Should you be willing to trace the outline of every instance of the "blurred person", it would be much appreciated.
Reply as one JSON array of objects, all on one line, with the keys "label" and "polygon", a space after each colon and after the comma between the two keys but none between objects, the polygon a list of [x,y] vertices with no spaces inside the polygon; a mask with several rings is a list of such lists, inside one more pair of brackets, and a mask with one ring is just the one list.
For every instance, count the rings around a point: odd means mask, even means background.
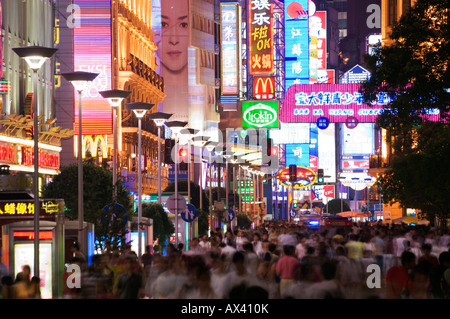
[{"label": "blurred person", "polygon": [[438,259],[440,264],[433,266],[430,272],[430,294],[433,299],[438,299],[449,298],[450,295],[446,295],[444,278],[444,274],[450,267],[450,252],[446,251],[440,254]]},{"label": "blurred person", "polygon": [[236,247],[235,247],[238,251],[242,251],[243,249],[243,244],[248,241],[244,234],[240,229],[237,233],[236,237],[235,242]]},{"label": "blurred person", "polygon": [[154,283],[152,290],[152,295],[154,299],[172,299],[176,297],[178,292],[183,285],[188,282],[189,278],[185,270],[185,265],[180,255],[175,255],[170,257],[166,258],[167,266],[165,270],[159,274]]},{"label": "blurred person", "polygon": [[296,274],[300,265],[299,261],[294,255],[295,247],[290,245],[284,245],[283,248],[283,255],[278,261],[276,267],[276,272],[280,279],[280,294],[281,298],[284,298],[284,294],[286,287],[296,282]]},{"label": "blurred person", "polygon": [[259,263],[257,271],[257,276],[262,282],[265,286],[269,294],[269,299],[279,299],[279,287],[277,281],[276,283],[275,271],[272,266],[273,262],[272,260],[272,256],[268,251],[263,255],[261,263]]},{"label": "blurred person", "polygon": [[309,297],[312,299],[343,299],[344,295],[341,290],[341,288],[338,280],[336,280],[336,274],[337,268],[335,262],[327,261],[321,264],[321,268],[322,280],[314,283],[310,286],[310,293]]},{"label": "blurred person", "polygon": [[373,255],[376,261],[376,262],[382,271],[383,271],[383,256],[385,249],[386,244],[382,237],[383,237],[383,234],[378,230],[375,231],[375,236],[370,239],[374,246],[374,250]]},{"label": "blurred person", "polygon": [[13,277],[9,275],[6,275],[1,278],[1,295],[0,299],[13,299],[14,297],[14,286],[13,288],[14,281]]},{"label": "blurred person", "polygon": [[419,264],[421,261],[425,261],[429,262],[432,266],[437,266],[439,263],[439,261],[437,257],[431,254],[432,250],[432,246],[430,244],[426,243],[424,243],[421,248],[422,254],[419,258],[418,261]]},{"label": "blurred person", "polygon": [[34,276],[31,279],[30,283],[29,294],[29,298],[32,299],[41,299],[41,297],[40,280],[38,277]]},{"label": "blurred person", "polygon": [[13,286],[14,288],[14,298],[17,299],[27,299],[30,297],[31,293],[31,269],[29,265],[24,265],[22,271],[17,274],[16,279]]},{"label": "blurred person", "polygon": [[148,273],[149,269],[152,265],[153,259],[153,255],[151,252],[151,247],[150,245],[146,245],[144,254],[142,254],[141,259],[142,267],[143,267],[146,274]]},{"label": "blurred person", "polygon": [[80,245],[78,241],[74,241],[71,246],[71,249],[72,257],[78,258],[78,259],[82,260],[83,263],[86,263],[87,261],[86,256],[81,252]]},{"label": "blurred person", "polygon": [[254,233],[253,238],[252,244],[253,246],[253,251],[254,251],[256,255],[260,256],[262,250],[262,246],[261,235],[258,233]]},{"label": "blurred person", "polygon": [[284,298],[291,299],[289,298],[298,299],[310,299],[311,290],[311,286],[316,282],[315,275],[315,271],[313,265],[308,263],[301,263],[297,273],[297,283],[293,284],[286,287],[284,293]]},{"label": "blurred person", "polygon": [[211,247],[210,243],[208,239],[208,237],[205,233],[205,235],[200,236],[199,247],[204,251],[206,251],[210,249]]},{"label": "blurred person", "polygon": [[416,256],[411,252],[407,251],[403,251],[400,257],[401,266],[392,266],[388,271],[386,275],[386,299],[400,299],[407,298],[409,294],[408,288],[410,283],[412,270],[416,264]]},{"label": "blurred person", "polygon": [[306,241],[307,239],[305,235],[303,234],[299,234],[298,237],[298,244],[296,245],[295,254],[298,260],[301,261],[302,259],[306,254]]},{"label": "blurred person", "polygon": [[137,262],[135,258],[128,256],[126,256],[124,265],[125,267],[125,272],[120,275],[116,284],[114,288],[114,295],[121,299],[140,299],[143,295],[142,289],[143,287],[143,279],[141,274],[135,272],[135,263]]},{"label": "blurred person", "polygon": [[338,280],[343,293],[346,299],[350,299],[357,298],[360,291],[360,288],[363,282],[364,275],[364,271],[361,263],[357,260],[348,258],[346,248],[343,246],[336,247],[335,256],[333,260],[336,264],[336,273],[335,277],[337,281]]},{"label": "blurred person", "polygon": [[230,294],[233,288],[237,286],[244,285],[245,287],[258,286],[264,288],[262,283],[260,281],[256,276],[256,274],[249,273],[245,264],[245,255],[241,252],[237,251],[233,254],[232,261],[233,269],[227,275],[224,281],[224,285],[220,297],[226,299],[230,299]]},{"label": "blurred person", "polygon": [[245,260],[245,264],[249,273],[256,274],[260,260],[259,257],[254,250],[253,244],[251,242],[247,242],[243,245]]},{"label": "blurred person", "polygon": [[217,297],[222,297],[223,295],[224,283],[226,279],[228,272],[227,268],[228,264],[226,260],[226,256],[225,255],[214,252],[211,256],[212,261],[210,270],[211,276],[211,285]]},{"label": "blurred person", "polygon": [[359,237],[358,236],[354,234],[350,234],[348,242],[345,245],[346,251],[347,249],[347,254],[348,258],[356,260],[360,260],[363,256],[364,252],[364,243],[360,241]]}]

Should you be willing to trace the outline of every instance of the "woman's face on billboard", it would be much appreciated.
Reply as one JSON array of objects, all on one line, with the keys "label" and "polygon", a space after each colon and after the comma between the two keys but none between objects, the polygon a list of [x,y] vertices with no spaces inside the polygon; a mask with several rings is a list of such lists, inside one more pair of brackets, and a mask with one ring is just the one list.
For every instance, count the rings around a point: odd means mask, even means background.
[{"label": "woman's face on billboard", "polygon": [[187,57],[189,40],[188,19],[188,0],[163,0],[161,3],[161,21],[162,51],[161,62],[170,72],[179,72],[187,67]]}]

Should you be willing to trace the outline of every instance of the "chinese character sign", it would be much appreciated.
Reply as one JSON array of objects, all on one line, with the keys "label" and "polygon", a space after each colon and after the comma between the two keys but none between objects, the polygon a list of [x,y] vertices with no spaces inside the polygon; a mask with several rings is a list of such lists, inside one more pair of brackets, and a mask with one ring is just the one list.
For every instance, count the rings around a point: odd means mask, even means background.
[{"label": "chinese character sign", "polygon": [[308,0],[302,0],[298,1],[286,0],[285,3],[285,79],[285,85],[286,91],[292,84],[309,84],[309,45],[308,22]]},{"label": "chinese character sign", "polygon": [[221,34],[222,38],[221,53],[221,63],[222,75],[221,79],[222,83],[222,94],[238,94],[238,50],[238,30],[239,30],[237,17],[238,13],[238,8],[237,4],[221,4]]},{"label": "chinese character sign", "polygon": [[249,60],[249,74],[273,74],[273,4],[272,0],[250,0],[248,12],[249,12],[249,26],[248,28],[249,32],[248,36],[250,53]]}]

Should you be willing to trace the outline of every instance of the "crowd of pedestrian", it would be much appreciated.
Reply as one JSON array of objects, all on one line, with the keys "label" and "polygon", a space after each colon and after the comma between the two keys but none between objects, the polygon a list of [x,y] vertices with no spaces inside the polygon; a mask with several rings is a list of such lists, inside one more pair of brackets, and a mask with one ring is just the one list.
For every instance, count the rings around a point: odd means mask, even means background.
[{"label": "crowd of pedestrian", "polygon": [[[146,298],[153,299],[239,299],[246,298],[269,299],[362,299],[370,298],[391,299],[450,299],[450,236],[448,232],[434,229],[427,226],[385,225],[378,223],[355,223],[352,227],[340,228],[320,227],[316,228],[280,221],[272,221],[250,230],[234,230],[223,233],[218,229],[209,236],[205,235],[192,239],[187,246],[169,244],[164,253],[153,252],[150,246],[140,258],[128,247],[122,251],[112,249],[93,256],[91,265],[87,266],[84,256],[74,254],[72,261],[82,269],[81,286],[65,285],[64,298],[99,299],[111,298],[128,299]],[[19,277],[15,283],[5,275],[2,279],[2,298],[39,298],[39,294],[32,288],[31,279],[23,283]],[[28,295],[17,295],[24,291],[27,286]],[[70,281],[70,274],[66,273],[65,282]]]}]

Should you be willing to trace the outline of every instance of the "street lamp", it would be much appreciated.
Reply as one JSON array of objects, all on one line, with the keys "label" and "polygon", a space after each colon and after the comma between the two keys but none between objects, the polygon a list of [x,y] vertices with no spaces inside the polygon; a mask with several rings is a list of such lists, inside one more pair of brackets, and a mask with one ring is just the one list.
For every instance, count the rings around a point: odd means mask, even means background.
[{"label": "street lamp", "polygon": [[78,117],[79,121],[78,144],[78,220],[79,224],[78,235],[78,241],[83,250],[85,249],[84,245],[83,234],[83,222],[84,218],[83,203],[83,175],[82,152],[82,105],[81,101],[82,93],[87,85],[87,83],[94,80],[98,75],[97,73],[93,73],[81,71],[76,71],[74,72],[61,74],[67,81],[71,82],[75,89],[78,93]]},{"label": "street lamp", "polygon": [[210,220],[209,224],[210,230],[209,228],[209,232],[211,232],[211,219],[213,206],[212,199],[212,157],[211,155],[213,151],[218,144],[217,142],[210,141],[205,144],[205,148],[208,150],[209,154],[209,191],[210,207],[209,220]]},{"label": "street lamp", "polygon": [[39,157],[38,134],[38,115],[37,94],[38,78],[37,73],[46,60],[52,57],[58,49],[54,48],[50,48],[37,46],[31,46],[29,47],[21,47],[12,49],[19,57],[25,59],[29,67],[33,72],[33,90],[34,96],[33,101],[33,118],[34,122],[33,127],[34,149],[34,166],[33,183],[34,205],[34,230],[35,234],[34,241],[34,273],[36,277],[40,278],[39,273],[39,215],[40,211],[39,200]]},{"label": "street lamp", "polygon": [[102,97],[107,99],[113,110],[113,170],[113,202],[116,202],[117,194],[117,190],[116,186],[117,180],[117,137],[117,110],[120,106],[123,100],[127,98],[131,93],[131,91],[127,91],[119,90],[114,89],[114,90],[101,91],[99,93]]},{"label": "street lamp", "polygon": [[187,124],[187,122],[179,121],[171,121],[166,123],[166,127],[167,125],[171,130],[173,134],[173,137],[175,141],[175,157],[174,161],[175,171],[175,225],[176,223],[175,229],[176,233],[175,240],[176,245],[178,246],[178,190],[178,142],[179,136],[181,129],[185,127]]},{"label": "street lamp", "polygon": [[142,145],[141,138],[141,125],[142,119],[145,115],[154,105],[154,104],[145,103],[141,102],[136,102],[134,103],[127,103],[126,105],[129,109],[133,111],[135,115],[138,119],[138,158],[137,162],[138,170],[138,257],[140,261],[142,254],[142,244],[141,231],[142,209],[142,176],[141,153],[142,153],[141,149]]},{"label": "street lamp", "polygon": [[199,130],[191,128],[184,128],[180,130],[180,134],[184,136],[187,141],[188,147],[188,161],[187,165],[188,169],[188,186],[187,184],[188,190],[188,204],[192,203],[191,202],[190,182],[191,180],[191,140],[192,136],[193,136],[199,132]]},{"label": "street lamp", "polygon": [[152,119],[157,126],[158,132],[158,203],[161,204],[161,151],[161,139],[160,141],[161,129],[162,125],[172,116],[172,114],[160,112],[154,112],[156,113],[151,113],[147,116]]},{"label": "street lamp", "polygon": [[193,136],[192,139],[194,147],[199,147],[200,151],[200,188],[200,202],[199,206],[202,211],[203,208],[203,190],[202,186],[203,172],[203,148],[208,141],[209,141],[210,137],[206,136]]}]

